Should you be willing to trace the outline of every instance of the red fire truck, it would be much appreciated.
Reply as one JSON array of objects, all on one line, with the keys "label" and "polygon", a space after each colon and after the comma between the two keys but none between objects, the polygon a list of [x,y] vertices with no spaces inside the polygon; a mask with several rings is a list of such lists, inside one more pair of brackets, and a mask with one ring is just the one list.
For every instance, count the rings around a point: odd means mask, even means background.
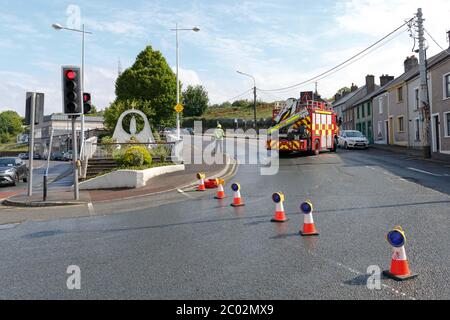
[{"label": "red fire truck", "polygon": [[[337,147],[337,138],[339,130],[337,123],[336,115],[333,111],[329,103],[322,101],[315,101],[313,92],[301,92],[299,100],[292,98],[287,100],[284,106],[280,108],[274,108],[273,113],[273,125],[268,131],[267,150],[277,150],[281,153],[290,153],[296,151],[306,151],[318,155],[320,151],[329,150],[335,152]],[[278,140],[276,135],[278,131]]]}]

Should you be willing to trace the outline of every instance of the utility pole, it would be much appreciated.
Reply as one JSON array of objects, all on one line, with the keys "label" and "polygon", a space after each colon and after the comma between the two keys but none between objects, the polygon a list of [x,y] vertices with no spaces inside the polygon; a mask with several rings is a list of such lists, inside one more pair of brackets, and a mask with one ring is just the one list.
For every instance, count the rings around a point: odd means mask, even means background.
[{"label": "utility pole", "polygon": [[254,114],[254,126],[253,126],[256,131],[258,130],[257,124],[256,111],[256,107],[257,93],[257,89],[255,85],[254,87],[254,104],[253,108]]},{"label": "utility pole", "polygon": [[420,84],[419,98],[423,124],[423,152],[424,158],[431,158],[431,128],[430,109],[428,93],[427,78],[426,53],[423,22],[424,22],[422,10],[421,8],[418,8],[416,16],[417,16],[418,41],[419,43],[419,62]]}]

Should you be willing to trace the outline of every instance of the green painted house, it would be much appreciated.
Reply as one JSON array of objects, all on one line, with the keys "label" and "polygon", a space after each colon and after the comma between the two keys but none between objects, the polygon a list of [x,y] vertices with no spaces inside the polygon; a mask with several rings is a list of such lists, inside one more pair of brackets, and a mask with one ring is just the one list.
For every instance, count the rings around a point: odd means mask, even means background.
[{"label": "green painted house", "polygon": [[373,121],[372,112],[373,114],[372,101],[370,100],[364,101],[360,101],[355,104],[354,109],[355,129],[363,133],[368,139],[370,143],[373,143]]}]

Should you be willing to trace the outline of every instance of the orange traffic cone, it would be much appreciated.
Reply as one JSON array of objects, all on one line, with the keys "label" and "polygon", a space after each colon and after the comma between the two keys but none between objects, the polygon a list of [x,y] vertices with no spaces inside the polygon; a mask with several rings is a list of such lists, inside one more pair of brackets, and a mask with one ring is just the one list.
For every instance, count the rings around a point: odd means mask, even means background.
[{"label": "orange traffic cone", "polygon": [[300,207],[301,210],[304,214],[304,219],[303,230],[300,230],[300,234],[303,236],[316,236],[320,234],[316,230],[312,214],[313,208],[311,201],[307,200],[307,201],[301,204]]},{"label": "orange traffic cone", "polygon": [[198,191],[206,191],[205,182],[204,180],[206,176],[204,173],[199,173],[198,172],[197,177],[199,180],[199,184],[197,190]]},{"label": "orange traffic cone", "polygon": [[413,278],[417,276],[417,274],[412,274],[409,268],[408,260],[406,256],[406,253],[404,245],[406,241],[406,237],[403,230],[399,225],[392,230],[388,233],[387,238],[388,242],[392,245],[393,249],[393,254],[392,256],[390,270],[383,271],[383,274],[388,277],[398,281],[401,281]]},{"label": "orange traffic cone", "polygon": [[244,206],[245,205],[242,200],[240,192],[240,186],[238,183],[234,183],[231,185],[231,189],[232,189],[234,193],[234,197],[233,202],[231,205],[231,206],[236,207]]},{"label": "orange traffic cone", "polygon": [[286,216],[285,213],[283,204],[284,200],[284,194],[280,192],[279,192],[272,194],[272,199],[276,204],[275,213],[274,218],[271,219],[271,222],[285,222],[289,220]]},{"label": "orange traffic cone", "polygon": [[218,187],[217,196],[216,194],[215,199],[222,199],[226,198],[226,197],[222,183],[219,183],[219,179],[217,179],[218,183]]}]

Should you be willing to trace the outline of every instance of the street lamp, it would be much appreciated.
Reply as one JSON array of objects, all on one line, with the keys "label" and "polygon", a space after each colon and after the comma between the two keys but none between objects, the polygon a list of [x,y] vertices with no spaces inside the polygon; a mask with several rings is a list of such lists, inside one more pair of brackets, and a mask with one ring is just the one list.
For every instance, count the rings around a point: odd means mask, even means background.
[{"label": "street lamp", "polygon": [[[92,32],[86,31],[85,30],[85,26],[86,25],[82,24],[82,30],[64,27],[62,25],[58,24],[52,24],[52,26],[55,30],[59,31],[60,30],[65,30],[82,33],[82,56],[81,77],[81,89],[82,95],[83,97],[84,89],[84,71],[85,49],[85,34],[92,34]],[[80,155],[80,159],[81,157],[81,152],[83,152],[84,148],[84,121],[85,123],[84,111],[81,115],[81,136],[80,138],[81,142],[80,151],[81,149]],[[81,109],[83,110],[83,105]]]},{"label": "street lamp", "polygon": [[254,87],[253,86],[254,96],[254,104],[253,108],[254,114],[254,121],[253,126],[255,130],[257,130],[257,126],[256,111],[256,97],[257,99],[256,90],[256,82],[255,78],[252,75],[239,71],[236,72],[238,73],[245,76],[249,77],[253,79]]},{"label": "street lamp", "polygon": [[[179,49],[178,32],[181,31],[191,31],[198,32],[201,30],[197,27],[191,28],[178,28],[178,24],[176,24],[176,28],[170,30],[176,32],[176,73],[177,93],[177,106],[180,102],[180,96],[179,75]],[[180,140],[180,114],[181,113],[177,112],[177,140]]]}]

